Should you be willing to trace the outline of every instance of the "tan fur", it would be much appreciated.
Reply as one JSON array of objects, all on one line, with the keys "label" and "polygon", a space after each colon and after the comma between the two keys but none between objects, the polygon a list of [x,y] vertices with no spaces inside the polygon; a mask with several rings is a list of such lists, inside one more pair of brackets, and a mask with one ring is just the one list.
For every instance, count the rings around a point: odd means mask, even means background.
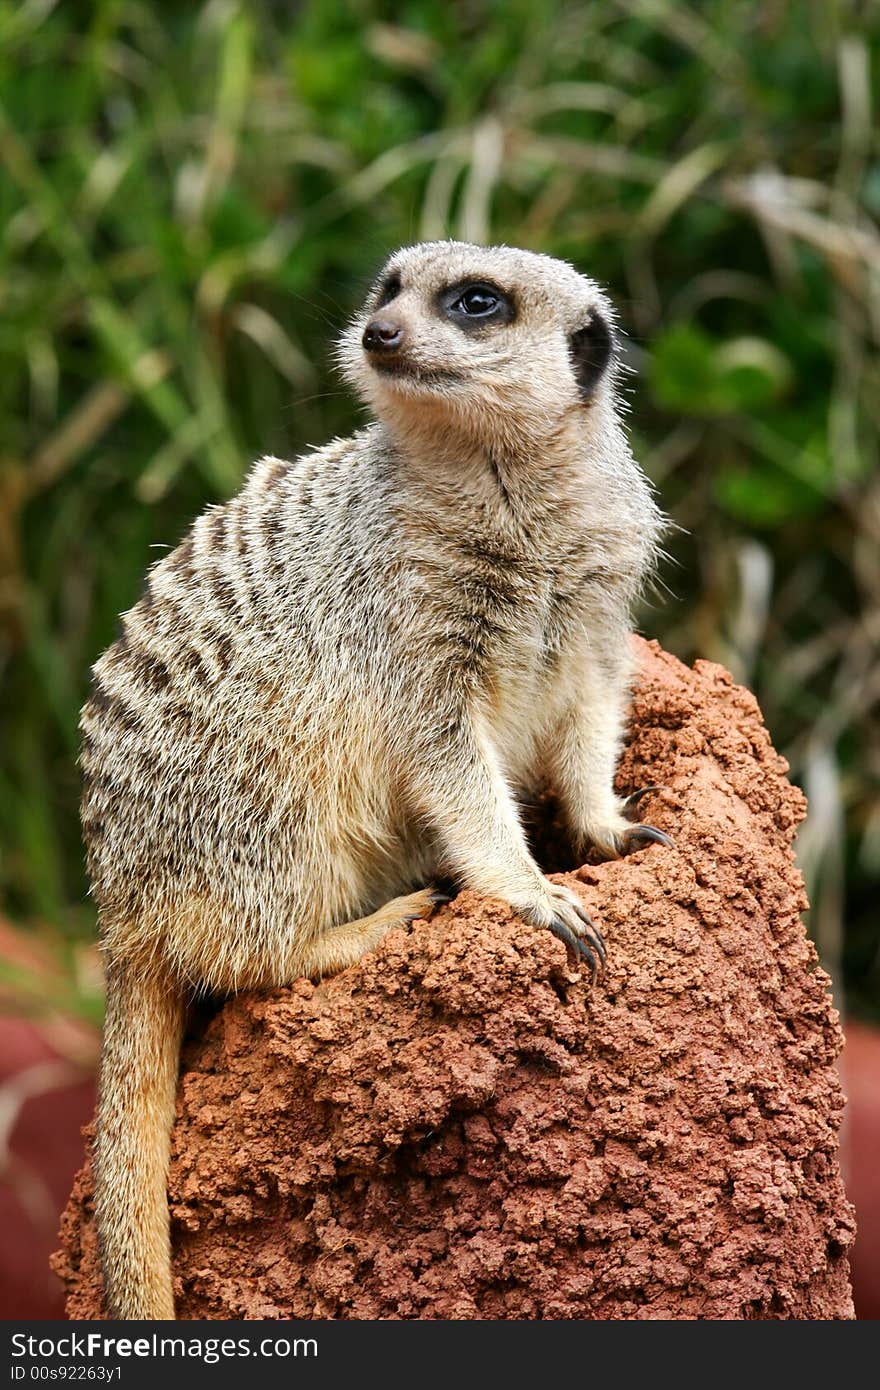
[{"label": "tan fur", "polygon": [[[586,395],[576,379],[569,336],[612,310],[595,285],[561,262],[512,249],[433,243],[399,251],[382,274],[400,273],[400,290],[380,309],[374,294],[339,346],[343,370],[372,408],[379,423],[290,463],[266,457],[254,467],[238,497],[201,515],[182,544],[150,571],[142,599],[123,617],[121,635],[95,665],[93,694],[83,711],[84,831],[107,964],[108,1006],[97,1137],[97,1213],[109,1312],[118,1317],[173,1317],[165,1190],[168,1143],[184,1004],[193,991],[263,987],[344,968],[377,943],[386,929],[432,910],[424,885],[440,873],[509,903],[527,922],[585,932],[573,896],[545,880],[527,847],[514,796],[547,767],[555,777],[577,839],[617,853],[625,823],[612,784],[627,699],[629,611],[654,554],[660,516],[618,424],[612,363]],[[496,284],[517,306],[514,321],[467,332],[440,312],[438,294],[469,279]],[[363,329],[378,315],[404,328],[406,376],[381,375],[360,346]]]}]

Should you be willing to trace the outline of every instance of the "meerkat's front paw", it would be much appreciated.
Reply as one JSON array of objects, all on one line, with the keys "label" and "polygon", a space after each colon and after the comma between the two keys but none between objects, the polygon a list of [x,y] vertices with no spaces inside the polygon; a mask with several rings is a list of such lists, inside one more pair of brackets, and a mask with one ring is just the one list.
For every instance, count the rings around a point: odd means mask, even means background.
[{"label": "meerkat's front paw", "polygon": [[607,954],[603,937],[573,891],[564,886],[547,882],[547,898],[538,903],[516,906],[516,913],[534,925],[548,928],[556,935],[580,958],[587,962],[594,982],[600,969],[605,967]]},{"label": "meerkat's front paw", "polygon": [[620,803],[618,812],[609,819],[610,823],[600,831],[591,831],[584,839],[609,858],[618,858],[642,849],[654,842],[674,849],[674,842],[666,833],[651,825],[633,821],[637,809],[643,798],[662,789],[653,785],[639,789]]},{"label": "meerkat's front paw", "polygon": [[674,849],[674,842],[666,833],[650,825],[635,821],[636,811],[643,798],[662,790],[659,786],[649,785],[634,792],[623,801],[622,814],[634,823],[625,830],[623,837],[626,853],[643,848],[650,843],[658,843]]}]

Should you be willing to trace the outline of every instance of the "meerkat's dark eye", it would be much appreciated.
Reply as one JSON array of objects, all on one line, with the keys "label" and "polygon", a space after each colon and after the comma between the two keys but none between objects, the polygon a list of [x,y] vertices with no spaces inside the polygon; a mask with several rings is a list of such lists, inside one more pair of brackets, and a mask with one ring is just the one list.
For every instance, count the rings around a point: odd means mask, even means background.
[{"label": "meerkat's dark eye", "polygon": [[495,312],[498,307],[499,301],[498,296],[490,290],[479,286],[473,286],[464,291],[452,307],[454,311],[463,313],[473,317],[484,317]]},{"label": "meerkat's dark eye", "polygon": [[398,272],[392,272],[385,279],[381,285],[376,303],[377,308],[383,307],[392,301],[400,293],[401,287],[401,278]]},{"label": "meerkat's dark eye", "polygon": [[464,282],[448,288],[440,296],[440,304],[447,316],[455,321],[463,328],[477,327],[490,323],[508,323],[515,316],[511,300],[496,286],[483,282]]}]

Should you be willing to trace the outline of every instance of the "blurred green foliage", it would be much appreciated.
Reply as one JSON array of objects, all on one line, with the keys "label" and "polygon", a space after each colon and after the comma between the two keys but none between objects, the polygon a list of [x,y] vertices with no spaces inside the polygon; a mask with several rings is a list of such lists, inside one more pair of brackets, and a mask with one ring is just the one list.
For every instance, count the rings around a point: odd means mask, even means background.
[{"label": "blurred green foliage", "polygon": [[714,656],[756,689],[772,733],[812,802],[799,850],[814,901],[812,924],[827,964],[845,977],[853,1007],[880,1013],[876,886],[880,856],[880,480],[877,467],[880,414],[880,151],[871,118],[877,104],[880,7],[833,0],[593,0],[507,0],[281,3],[0,0],[0,651],[4,675],[0,821],[4,849],[0,878],[10,917],[73,941],[92,930],[77,826],[77,717],[92,662],[137,594],[143,572],[206,502],[231,493],[255,455],[295,452],[352,428],[360,412],[332,376],[327,348],[389,248],[426,236],[507,241],[564,256],[609,286],[628,336],[630,419],[636,450],[678,523],[662,593],[645,612],[642,626],[684,657]]}]

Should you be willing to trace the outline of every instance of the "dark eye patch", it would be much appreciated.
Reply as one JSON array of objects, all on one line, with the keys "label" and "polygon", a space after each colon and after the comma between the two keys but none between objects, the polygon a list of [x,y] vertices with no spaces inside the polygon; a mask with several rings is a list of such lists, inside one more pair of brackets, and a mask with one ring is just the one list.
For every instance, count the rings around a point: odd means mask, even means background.
[{"label": "dark eye patch", "polygon": [[515,317],[515,307],[509,296],[497,286],[488,281],[475,280],[459,282],[441,291],[438,297],[438,303],[442,313],[467,332],[487,326],[495,326],[512,322]]},{"label": "dark eye patch", "polygon": [[611,328],[602,316],[594,310],[587,325],[569,335],[568,344],[572,366],[581,397],[585,402],[590,399],[596,386],[608,367],[614,350],[615,342]]},{"label": "dark eye patch", "polygon": [[399,272],[392,272],[385,277],[380,287],[376,303],[377,308],[383,307],[392,301],[401,291],[401,278]]}]

